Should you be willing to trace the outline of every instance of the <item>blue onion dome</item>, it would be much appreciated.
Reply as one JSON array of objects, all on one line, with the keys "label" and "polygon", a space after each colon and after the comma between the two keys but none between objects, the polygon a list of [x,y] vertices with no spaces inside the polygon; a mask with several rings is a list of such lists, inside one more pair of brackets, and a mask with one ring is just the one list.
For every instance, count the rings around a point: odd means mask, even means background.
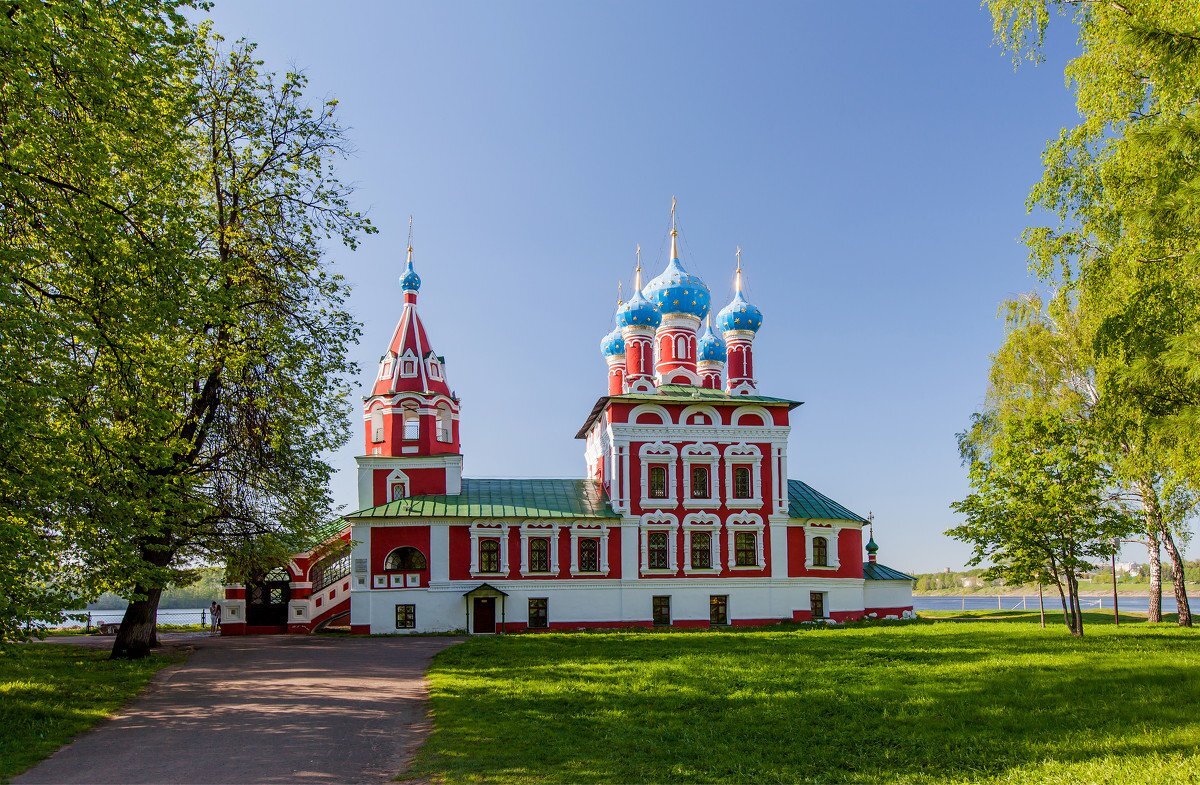
[{"label": "blue onion dome", "polygon": [[641,291],[635,288],[634,296],[618,308],[616,316],[617,327],[650,327],[657,328],[662,321],[662,314],[657,305],[645,297]]},{"label": "blue onion dome", "polygon": [[601,352],[606,357],[622,356],[625,352],[625,344],[619,327],[617,327],[603,338],[600,343]]},{"label": "blue onion dome", "polygon": [[400,282],[402,290],[415,292],[419,291],[421,284],[421,279],[414,269],[412,259],[412,250],[410,246],[408,253],[408,259],[405,271],[400,278]]},{"label": "blue onion dome", "polygon": [[705,332],[698,342],[698,361],[712,361],[725,362],[727,358],[727,350],[725,342],[722,338],[712,332],[711,327],[707,327]]},{"label": "blue onion dome", "polygon": [[735,295],[732,301],[717,314],[717,323],[722,332],[739,331],[748,331],[756,333],[762,325],[762,313],[757,307],[746,301],[740,289]]},{"label": "blue onion dome", "polygon": [[702,280],[685,269],[675,254],[665,270],[648,284],[645,295],[655,302],[663,314],[688,314],[702,319],[708,314],[710,307],[710,292]]}]

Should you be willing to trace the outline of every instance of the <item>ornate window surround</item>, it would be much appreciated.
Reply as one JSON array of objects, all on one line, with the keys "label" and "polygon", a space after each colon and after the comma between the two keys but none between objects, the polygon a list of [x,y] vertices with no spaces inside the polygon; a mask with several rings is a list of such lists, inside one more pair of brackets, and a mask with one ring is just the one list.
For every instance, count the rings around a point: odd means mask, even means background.
[{"label": "ornate window surround", "polygon": [[418,367],[420,361],[416,354],[409,348],[405,353],[398,358],[399,377],[404,378],[412,378],[417,376],[419,372]]},{"label": "ornate window surround", "polygon": [[[570,527],[571,553],[570,574],[574,576],[579,575],[601,575],[607,577],[610,570],[608,551],[609,527],[604,524],[597,524],[575,523]],[[599,538],[600,572],[582,572],[579,567],[579,542],[580,538]]]},{"label": "ornate window surround", "polygon": [[[679,527],[679,521],[675,515],[657,510],[655,512],[643,514],[639,520],[640,540],[640,570],[642,574],[673,574],[677,572],[677,567],[679,563],[677,550],[678,546],[676,532]],[[650,569],[648,562],[649,553],[648,546],[648,535],[650,531],[668,531],[668,569]]]},{"label": "ornate window surround", "polygon": [[[684,538],[684,553],[683,566],[685,575],[704,575],[719,574],[722,570],[720,562],[720,518],[713,513],[702,512],[686,514],[683,522]],[[692,537],[695,531],[709,532],[711,536],[710,541],[711,551],[710,562],[712,566],[708,568],[692,568],[691,563]]]},{"label": "ornate window surround", "polygon": [[[720,458],[719,448],[714,444],[694,443],[685,446],[682,451],[684,491],[683,506],[687,509],[715,509],[721,506],[721,493],[719,484],[718,469]],[[691,469],[698,464],[708,466],[710,498],[692,499],[692,488]]]},{"label": "ornate window surround", "polygon": [[[827,570],[832,571],[840,568],[839,543],[841,527],[831,525],[829,526],[805,526],[805,569],[820,571]],[[822,566],[813,564],[813,537],[825,537],[827,541],[827,547],[828,565]]]},{"label": "ornate window surround", "polygon": [[[534,576],[557,576],[559,572],[558,524],[552,523],[525,522],[520,529],[520,540],[521,556],[520,573],[523,577]],[[545,538],[550,539],[549,548],[549,572],[531,572],[529,561],[529,547],[530,539]]]},{"label": "ornate window surround", "polygon": [[[730,570],[760,570],[765,568],[764,555],[764,524],[762,518],[756,513],[743,512],[732,515],[726,520],[728,554],[727,559],[727,565]],[[756,566],[737,566],[736,561],[735,534],[740,532],[751,532],[756,534]]]},{"label": "ornate window surround", "polygon": [[[505,576],[509,573],[508,559],[509,525],[505,523],[489,523],[477,522],[470,527],[470,542],[471,552],[470,573],[472,577],[497,576]],[[500,543],[499,557],[500,561],[500,573],[482,573],[479,568],[479,543],[480,539],[498,539]]]},{"label": "ornate window surround", "polygon": [[[678,462],[678,452],[675,446],[664,442],[655,442],[642,445],[638,451],[640,470],[641,499],[643,507],[653,504],[658,504],[667,507],[673,507],[677,502],[676,487],[676,469]],[[649,492],[649,468],[651,464],[666,464],[667,468],[666,493],[666,498],[660,499],[651,499]]]},{"label": "ornate window surround", "polygon": [[[740,442],[727,446],[724,451],[725,469],[726,506],[730,509],[757,509],[763,506],[762,478],[762,454],[758,446]],[[752,496],[748,499],[734,499],[734,483],[733,474],[735,466],[747,466],[751,469],[752,483]]]},{"label": "ornate window surround", "polygon": [[405,491],[405,498],[411,495],[411,486],[409,478],[403,471],[397,468],[387,475],[385,486],[385,493],[386,503],[393,501],[392,494],[392,488],[394,483],[403,483]]}]

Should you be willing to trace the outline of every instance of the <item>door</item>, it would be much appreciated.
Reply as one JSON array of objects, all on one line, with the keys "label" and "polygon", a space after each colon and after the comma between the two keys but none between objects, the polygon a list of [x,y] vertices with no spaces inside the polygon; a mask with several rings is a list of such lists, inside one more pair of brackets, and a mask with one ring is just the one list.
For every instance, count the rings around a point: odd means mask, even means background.
[{"label": "door", "polygon": [[810,602],[812,618],[815,620],[825,618],[825,610],[824,593],[820,592],[810,592]]},{"label": "door", "polygon": [[728,595],[710,595],[710,625],[728,625]]},{"label": "door", "polygon": [[477,634],[484,633],[494,633],[496,625],[496,597],[475,597],[473,601],[473,617],[472,632]]},{"label": "door", "polygon": [[247,596],[246,621],[249,626],[281,626],[287,624],[288,605],[290,598],[290,580],[286,570],[281,568],[273,571],[262,578],[247,584]]}]

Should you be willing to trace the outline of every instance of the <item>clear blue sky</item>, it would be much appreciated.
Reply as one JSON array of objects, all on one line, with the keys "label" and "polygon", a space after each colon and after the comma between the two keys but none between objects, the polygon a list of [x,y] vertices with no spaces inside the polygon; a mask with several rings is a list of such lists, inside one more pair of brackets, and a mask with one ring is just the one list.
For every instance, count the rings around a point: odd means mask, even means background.
[{"label": "clear blue sky", "polygon": [[[881,560],[898,568],[926,571],[963,565],[969,550],[940,534],[955,521],[947,505],[967,490],[954,438],[982,402],[989,356],[1003,336],[996,308],[1003,298],[1032,288],[1019,235],[1028,222],[1024,198],[1039,174],[1043,143],[1077,118],[1061,71],[1075,44],[1070,23],[1058,24],[1044,66],[1018,69],[991,41],[990,17],[974,1],[934,3],[438,3],[226,2],[212,10],[219,32],[256,41],[271,68],[303,68],[317,97],[336,96],[358,154],[341,169],[381,232],[355,252],[332,247],[334,262],[355,288],[349,305],[366,328],[355,357],[370,378],[402,306],[399,286],[408,215],[415,215],[416,264],[424,282],[419,306],[453,387],[463,399],[462,439],[467,476],[581,476],[584,450],[574,434],[607,382],[597,342],[611,327],[616,280],[631,278],[634,244],[641,243],[651,276],[664,266],[670,197],[678,196],[684,264],[708,281],[716,308],[729,301],[735,246],[742,245],[749,297],[765,314],[755,353],[761,391],[805,401],[793,418],[789,472],[863,514],[875,511]],[[361,430],[356,411],[355,439],[335,456],[337,500],[353,509]]]}]

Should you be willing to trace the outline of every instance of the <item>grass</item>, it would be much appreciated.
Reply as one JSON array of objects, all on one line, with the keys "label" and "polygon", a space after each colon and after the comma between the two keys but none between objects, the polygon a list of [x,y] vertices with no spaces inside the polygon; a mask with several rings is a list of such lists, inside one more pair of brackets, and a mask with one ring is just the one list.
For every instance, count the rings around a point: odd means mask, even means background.
[{"label": "grass", "polygon": [[0,782],[5,782],[49,755],[80,733],[116,711],[141,690],[158,669],[175,662],[175,658],[157,655],[135,662],[109,661],[107,650],[95,650],[76,646],[36,643],[0,647],[0,741]]},{"label": "grass", "polygon": [[990,620],[974,619],[963,620],[717,632],[546,634],[473,639],[439,653],[430,672],[435,729],[407,776],[440,782],[587,783],[628,782],[1172,783],[1200,781],[1200,631],[1129,621],[1118,628],[1105,613],[1088,614],[1085,639],[1071,639],[1061,624],[1040,629],[1035,613],[1011,612]]}]

